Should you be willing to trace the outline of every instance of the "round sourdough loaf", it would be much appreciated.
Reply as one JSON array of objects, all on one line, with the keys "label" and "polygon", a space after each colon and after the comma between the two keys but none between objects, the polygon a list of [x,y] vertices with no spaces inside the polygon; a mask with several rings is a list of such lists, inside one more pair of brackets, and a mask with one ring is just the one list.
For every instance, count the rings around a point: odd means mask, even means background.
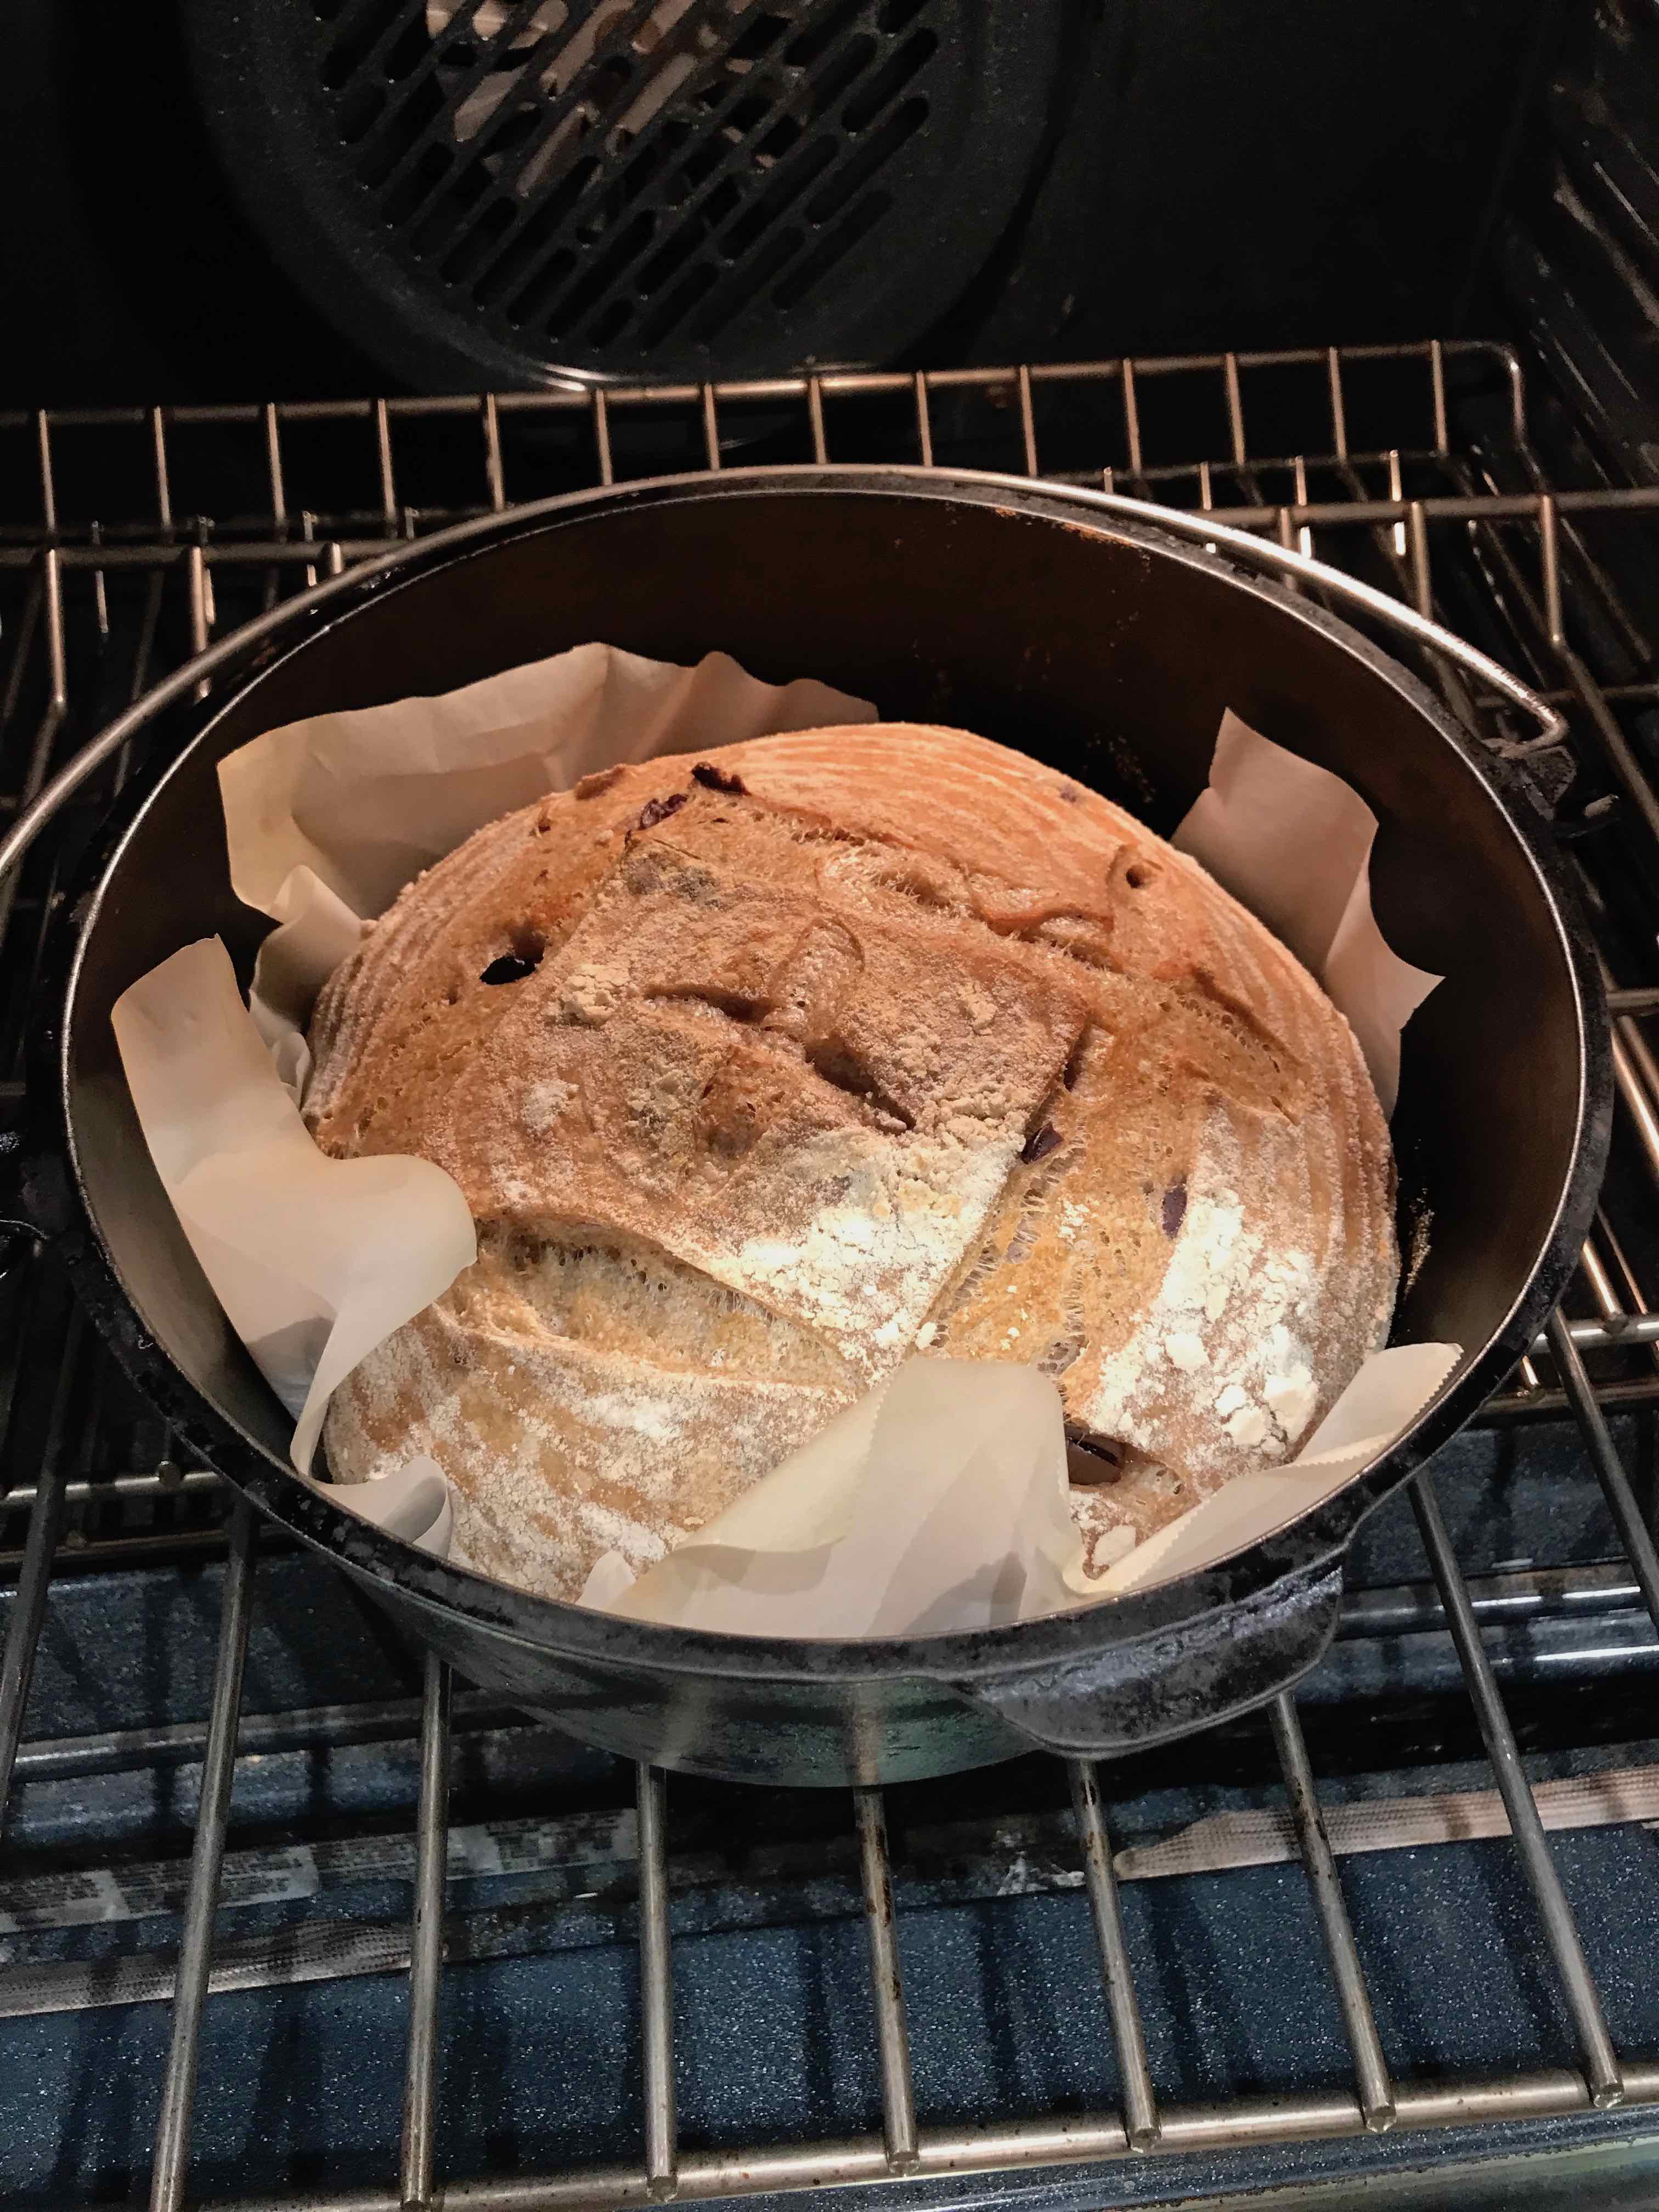
[{"label": "round sourdough loaf", "polygon": [[334,1478],[358,1481],[429,1450],[454,1485],[458,1550],[483,1572],[568,1599],[611,1547],[638,1570],[701,1527],[912,1350],[1035,1364],[1057,1380],[1074,1439],[1073,1505],[1095,1572],[1239,1471],[1286,1458],[1387,1331],[1397,1276],[1389,1135],[1351,1030],[1290,952],[1201,871],[1105,799],[1018,753],[951,729],[876,725],[797,733],[606,771],[486,827],[410,886],[326,986],[313,1018],[307,1121],[331,1154],[416,1153],[456,1178],[479,1225],[479,1258],[447,1294],[370,1355],[334,1395],[325,1437]]}]

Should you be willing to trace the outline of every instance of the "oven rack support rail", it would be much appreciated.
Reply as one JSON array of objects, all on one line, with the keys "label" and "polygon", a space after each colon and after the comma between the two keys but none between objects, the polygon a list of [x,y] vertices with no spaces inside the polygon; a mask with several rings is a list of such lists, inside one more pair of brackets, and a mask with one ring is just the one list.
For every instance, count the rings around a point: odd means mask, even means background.
[{"label": "oven rack support rail", "polygon": [[[183,591],[186,650],[200,657],[233,622],[424,530],[563,488],[663,471],[661,435],[631,442],[631,428],[675,423],[705,468],[719,469],[731,441],[771,441],[768,458],[943,459],[965,402],[981,410],[981,465],[1079,483],[1177,506],[1374,575],[1419,615],[1457,624],[1437,580],[1472,552],[1510,627],[1503,654],[1559,713],[1571,747],[1595,763],[1653,866],[1659,866],[1659,803],[1628,721],[1659,697],[1642,628],[1592,550],[1594,532],[1659,519],[1659,487],[1552,487],[1529,441],[1521,364],[1493,344],[1431,343],[887,374],[828,374],[745,384],[259,405],[0,412],[0,447],[27,450],[39,514],[0,523],[0,586],[15,586],[0,696],[0,819],[15,828],[46,788],[77,724],[69,641],[76,615],[109,638],[108,593],[136,574],[149,596],[130,696],[142,696],[165,660],[167,592]],[[1109,1772],[1080,1760],[1069,1769],[1078,1853],[1123,2087],[1122,2109],[978,2126],[930,2125],[915,2108],[881,1791],[853,1793],[884,2117],[878,2136],[683,2150],[677,2134],[666,1778],[637,1772],[643,2142],[629,2162],[441,2185],[436,2100],[453,1690],[447,1668],[425,1661],[413,1906],[408,1936],[381,1963],[408,1976],[407,2052],[398,2157],[383,2188],[238,2199],[241,2212],[379,2212],[463,2203],[478,2212],[547,2212],[1042,2169],[1412,2130],[1444,2131],[1659,2102],[1659,2057],[1616,2050],[1481,1635],[1482,1614],[1449,1538],[1429,1469],[1409,1486],[1418,1526],[1572,2033],[1559,2064],[1486,2078],[1399,2079],[1389,2070],[1293,1697],[1279,1696],[1267,1717],[1353,2069],[1348,2089],[1162,2102],[1152,2078],[1111,1857]],[[1585,1247],[1577,1299],[1592,1316],[1556,1314],[1484,1419],[1572,1413],[1648,1612],[1659,1629],[1659,1560],[1607,1415],[1659,1400],[1659,1324],[1613,1219],[1603,1211]],[[242,1674],[257,1588],[258,1529],[245,1502],[229,1499],[218,1645],[149,2201],[155,2212],[185,2205],[202,2014],[217,1986],[212,1942],[237,1756],[258,1736],[240,1721]],[[0,1502],[27,1522],[0,1672],[0,1820],[13,1776],[49,1582],[70,1519],[95,1495],[218,1494],[216,1476],[176,1467],[74,1476],[50,1437],[37,1472]],[[1634,1153],[1659,1187],[1659,1070],[1640,1024],[1659,1010],[1659,978],[1609,972],[1619,1102]],[[63,449],[82,437],[137,445],[151,512],[101,518],[64,496]],[[1303,450],[1255,454],[1246,434],[1246,391],[1291,373],[1323,388],[1322,418]],[[362,441],[373,497],[295,503],[291,441],[309,429]],[[210,515],[180,496],[177,449],[197,433],[242,439],[257,463],[236,474],[240,505]],[[1148,396],[1179,383],[1210,386],[1220,428],[1213,459],[1157,459]],[[1557,744],[1561,731],[1526,726],[1503,696],[1430,665],[1449,700],[1497,750],[1523,759]],[[1504,450],[1520,472],[1507,484],[1451,440],[1453,386],[1474,374],[1501,396]],[[31,974],[58,881],[17,867],[0,883],[0,952]],[[471,438],[475,495],[413,500],[404,440],[431,430]],[[1402,445],[1350,439],[1355,380],[1377,373],[1414,398],[1415,428]],[[1107,398],[1094,465],[1045,460],[1047,402]],[[906,411],[908,452],[842,449],[858,401]],[[539,482],[520,488],[518,431],[567,434],[554,453],[526,447]]]}]

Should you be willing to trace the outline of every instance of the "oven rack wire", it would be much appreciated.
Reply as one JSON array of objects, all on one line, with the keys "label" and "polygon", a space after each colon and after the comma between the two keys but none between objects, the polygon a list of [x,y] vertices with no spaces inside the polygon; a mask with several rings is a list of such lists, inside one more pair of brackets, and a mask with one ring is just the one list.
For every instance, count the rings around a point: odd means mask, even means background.
[{"label": "oven rack wire", "polygon": [[[1381,584],[1419,612],[1480,638],[1563,715],[1564,744],[1430,660],[1424,671],[1491,745],[1541,774],[1551,752],[1571,800],[1591,908],[1605,918],[1617,872],[1659,866],[1659,807],[1644,714],[1659,702],[1658,663],[1609,545],[1634,539],[1644,559],[1659,487],[1553,481],[1531,442],[1520,360],[1492,343],[1431,343],[890,374],[826,374],[757,383],[378,400],[0,413],[0,834],[17,830],[80,744],[163,676],[293,592],[434,527],[558,491],[750,459],[951,463],[1050,477],[1201,511]],[[1123,2087],[1121,2109],[983,2125],[929,2124],[915,2105],[881,1791],[852,1793],[884,2118],[879,2135],[690,2149],[678,2141],[666,1778],[636,1774],[643,2142],[628,2162],[443,2185],[435,2117],[453,1692],[447,1668],[425,1660],[411,1922],[378,1963],[408,1975],[407,2053],[398,2158],[382,2187],[239,2198],[244,2211],[394,2212],[394,2207],[598,2208],[1052,2168],[1409,2130],[1459,2130],[1659,2102],[1659,2054],[1617,2051],[1481,1633],[1527,1577],[1464,1575],[1427,1470],[1411,1484],[1411,1504],[1572,2033],[1556,2065],[1482,2078],[1397,2079],[1385,2054],[1293,1696],[1270,1707],[1272,1739],[1352,2064],[1350,2087],[1267,2095],[1229,2084],[1204,2103],[1160,2100],[1152,2073],[1111,1855],[1109,1769],[1070,1765],[1075,1840]],[[106,1418],[109,1378],[76,1316],[52,1310],[57,1373],[43,1422],[23,1420],[36,1255],[13,1239],[14,1353],[0,1374],[0,1511],[17,1578],[0,1666],[0,1819],[17,1761],[33,1659],[54,1570],[223,1547],[222,1607],[150,2185],[155,2212],[185,2205],[203,2009],[231,1973],[213,1958],[235,1760],[261,1738],[240,1714],[259,1547],[253,1516],[209,1470],[182,1466],[159,1423]],[[1572,1414],[1647,1612],[1659,1628],[1659,1558],[1608,1418],[1659,1401],[1659,1320],[1640,1274],[1640,1239],[1607,1196],[1571,1291],[1484,1419]],[[42,839],[0,884],[1,1108],[19,1104],[28,988],[64,878],[66,838]],[[1659,978],[1610,924],[1605,938],[1622,1145],[1659,1188],[1659,1072],[1643,1023],[1659,1010]],[[123,758],[58,808],[63,822],[90,818],[137,764]],[[139,615],[131,655],[114,654],[112,601],[131,593]]]}]

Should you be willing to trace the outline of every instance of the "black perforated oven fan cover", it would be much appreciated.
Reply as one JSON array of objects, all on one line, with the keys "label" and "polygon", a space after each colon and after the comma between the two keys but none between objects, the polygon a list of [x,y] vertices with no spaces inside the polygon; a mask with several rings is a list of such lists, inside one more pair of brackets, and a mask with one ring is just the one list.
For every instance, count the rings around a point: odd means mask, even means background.
[{"label": "black perforated oven fan cover", "polygon": [[563,374],[607,377],[739,375],[899,357],[962,297],[1017,216],[1058,101],[1063,0],[184,0],[190,48],[228,176],[275,254],[331,321],[409,383],[437,390],[541,384]]}]

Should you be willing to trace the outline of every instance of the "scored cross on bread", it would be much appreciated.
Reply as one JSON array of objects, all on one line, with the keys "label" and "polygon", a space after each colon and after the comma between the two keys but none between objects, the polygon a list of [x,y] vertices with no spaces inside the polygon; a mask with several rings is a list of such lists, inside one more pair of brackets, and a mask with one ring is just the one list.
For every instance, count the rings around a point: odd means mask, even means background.
[{"label": "scored cross on bread", "polygon": [[358,1480],[427,1449],[453,1478],[464,1555],[503,1578],[569,1597],[608,1548],[641,1567],[706,1522],[914,1348],[1034,1363],[1055,1377],[1080,1442],[1073,1510],[1097,1568],[1243,1468],[1284,1459],[1385,1333],[1397,1273],[1387,1132],[1348,1025],[1286,951],[1200,871],[1106,800],[1018,754],[959,732],[876,725],[788,735],[606,772],[485,828],[406,890],[319,1000],[307,1119],[330,1152],[416,1152],[455,1176],[480,1226],[478,1265],[362,1364],[334,1396],[325,1439],[336,1479]]}]

